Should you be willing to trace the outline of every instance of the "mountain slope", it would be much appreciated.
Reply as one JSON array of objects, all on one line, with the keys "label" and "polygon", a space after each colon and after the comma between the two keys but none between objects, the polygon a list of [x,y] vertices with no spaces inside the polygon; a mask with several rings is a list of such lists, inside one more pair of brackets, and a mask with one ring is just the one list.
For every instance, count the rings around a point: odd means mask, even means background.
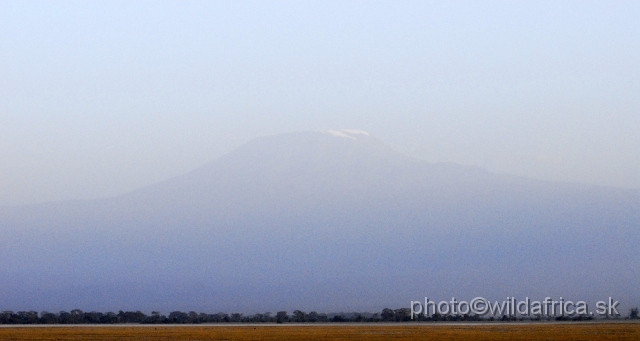
[{"label": "mountain slope", "polygon": [[330,131],[297,133],[259,138],[189,173],[112,199],[68,202],[0,209],[0,285],[7,294],[0,297],[1,309],[81,309],[85,310],[134,309],[226,311],[238,310],[251,312],[276,309],[361,310],[407,305],[409,301],[425,297],[470,299],[478,295],[502,300],[505,296],[558,297],[599,300],[612,296],[630,304],[640,301],[636,283],[640,273],[637,257],[640,191],[542,181],[495,175],[478,168],[451,164],[432,164],[397,153],[362,131]]}]

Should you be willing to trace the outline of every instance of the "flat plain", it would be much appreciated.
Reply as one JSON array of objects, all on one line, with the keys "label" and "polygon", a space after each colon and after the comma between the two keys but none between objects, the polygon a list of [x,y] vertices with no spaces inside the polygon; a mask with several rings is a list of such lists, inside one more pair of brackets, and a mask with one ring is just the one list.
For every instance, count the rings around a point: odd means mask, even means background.
[{"label": "flat plain", "polygon": [[599,323],[489,324],[465,325],[447,324],[409,325],[405,324],[393,325],[360,324],[330,325],[264,325],[232,326],[217,325],[213,326],[202,325],[194,326],[70,326],[6,327],[0,328],[0,340],[171,340],[348,340],[352,341],[363,340],[544,340],[640,340],[640,323]]}]

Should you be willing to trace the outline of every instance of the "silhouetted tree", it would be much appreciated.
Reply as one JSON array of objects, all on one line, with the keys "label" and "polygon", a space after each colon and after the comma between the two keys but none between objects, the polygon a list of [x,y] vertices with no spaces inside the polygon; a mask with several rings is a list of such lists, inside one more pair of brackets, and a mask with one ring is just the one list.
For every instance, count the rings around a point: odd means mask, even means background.
[{"label": "silhouetted tree", "polygon": [[109,324],[113,324],[118,323],[118,316],[113,312],[106,312],[101,318],[101,323]]},{"label": "silhouetted tree", "polygon": [[313,311],[306,316],[308,322],[318,322],[319,320],[319,316],[317,312]]},{"label": "silhouetted tree", "polygon": [[45,311],[44,311],[40,313],[40,318],[39,323],[44,324],[57,324],[58,322],[58,317],[53,313]]},{"label": "silhouetted tree", "polygon": [[395,319],[395,315],[394,311],[388,308],[384,308],[380,314],[382,322],[383,321],[394,321]]},{"label": "silhouetted tree", "polygon": [[71,320],[71,314],[68,312],[64,311],[60,311],[58,314],[58,319],[60,324],[67,324],[72,323]]},{"label": "silhouetted tree", "polygon": [[299,310],[295,310],[293,313],[293,321],[296,322],[306,322],[306,315],[303,311]]},{"label": "silhouetted tree", "polygon": [[84,314],[82,310],[78,309],[75,309],[70,312],[69,321],[69,323],[76,324],[83,323],[84,321]]},{"label": "silhouetted tree", "polygon": [[352,322],[364,322],[365,320],[365,318],[360,313],[356,313],[351,319]]},{"label": "silhouetted tree", "polygon": [[96,324],[101,323],[101,318],[103,315],[103,313],[93,311],[95,312],[85,312],[84,315],[83,319],[85,323]]},{"label": "silhouetted tree", "polygon": [[178,311],[175,311],[170,313],[168,317],[169,323],[173,323],[180,324],[188,323],[189,319],[189,317],[187,313]]},{"label": "silhouetted tree", "polygon": [[161,313],[157,311],[152,311],[151,315],[146,317],[143,321],[143,323],[156,324],[162,323],[165,317],[161,315]]},{"label": "silhouetted tree", "polygon": [[288,316],[286,311],[278,311],[276,315],[276,321],[277,323],[281,323],[288,322]]},{"label": "silhouetted tree", "polygon": [[348,319],[342,314],[338,314],[340,315],[336,315],[330,320],[333,322],[348,322]]},{"label": "silhouetted tree", "polygon": [[395,318],[396,321],[410,321],[411,319],[411,310],[408,308],[402,308],[394,310]]},{"label": "silhouetted tree", "polygon": [[265,312],[264,315],[264,322],[274,322],[275,320],[275,318],[273,317],[271,312]]}]

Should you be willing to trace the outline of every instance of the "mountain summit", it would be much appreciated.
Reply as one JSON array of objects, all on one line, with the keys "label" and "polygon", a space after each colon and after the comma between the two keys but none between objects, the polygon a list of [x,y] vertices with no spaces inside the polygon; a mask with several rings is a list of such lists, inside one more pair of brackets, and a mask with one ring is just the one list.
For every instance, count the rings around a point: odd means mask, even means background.
[{"label": "mountain summit", "polygon": [[322,131],[323,133],[327,133],[332,135],[334,136],[355,139],[362,136],[369,136],[371,135],[367,132],[361,130],[349,129],[344,129],[340,130],[330,130]]},{"label": "mountain summit", "polygon": [[636,288],[640,265],[634,257],[640,237],[640,191],[543,181],[493,174],[476,167],[425,162],[398,153],[362,130],[328,130],[259,137],[234,151],[184,175],[110,199],[53,203],[1,209],[0,219],[0,308],[18,310],[105,310],[136,309],[159,310],[242,311],[247,312],[298,309],[327,311],[364,310],[403,306],[421,297],[470,299],[479,295],[489,298],[559,296],[598,301],[605,295],[630,304],[640,301]]}]

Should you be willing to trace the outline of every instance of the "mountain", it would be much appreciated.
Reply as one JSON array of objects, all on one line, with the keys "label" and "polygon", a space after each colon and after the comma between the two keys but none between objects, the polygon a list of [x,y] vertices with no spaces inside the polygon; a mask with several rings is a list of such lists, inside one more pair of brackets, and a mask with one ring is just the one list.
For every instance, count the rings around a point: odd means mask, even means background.
[{"label": "mountain", "polygon": [[384,307],[408,307],[410,301],[425,298],[470,300],[477,296],[503,301],[508,296],[541,300],[547,297],[597,301],[610,297],[632,307],[640,303],[638,248],[640,240],[640,191],[567,183],[534,180],[521,177],[494,174],[479,168],[445,163],[430,163],[400,154],[367,133],[355,130],[332,130],[321,132],[304,132],[257,138],[232,152],[186,174],[109,199],[61,202],[0,208],[0,310],[160,310],[233,311],[254,312],[301,309],[309,311],[379,310]]}]

